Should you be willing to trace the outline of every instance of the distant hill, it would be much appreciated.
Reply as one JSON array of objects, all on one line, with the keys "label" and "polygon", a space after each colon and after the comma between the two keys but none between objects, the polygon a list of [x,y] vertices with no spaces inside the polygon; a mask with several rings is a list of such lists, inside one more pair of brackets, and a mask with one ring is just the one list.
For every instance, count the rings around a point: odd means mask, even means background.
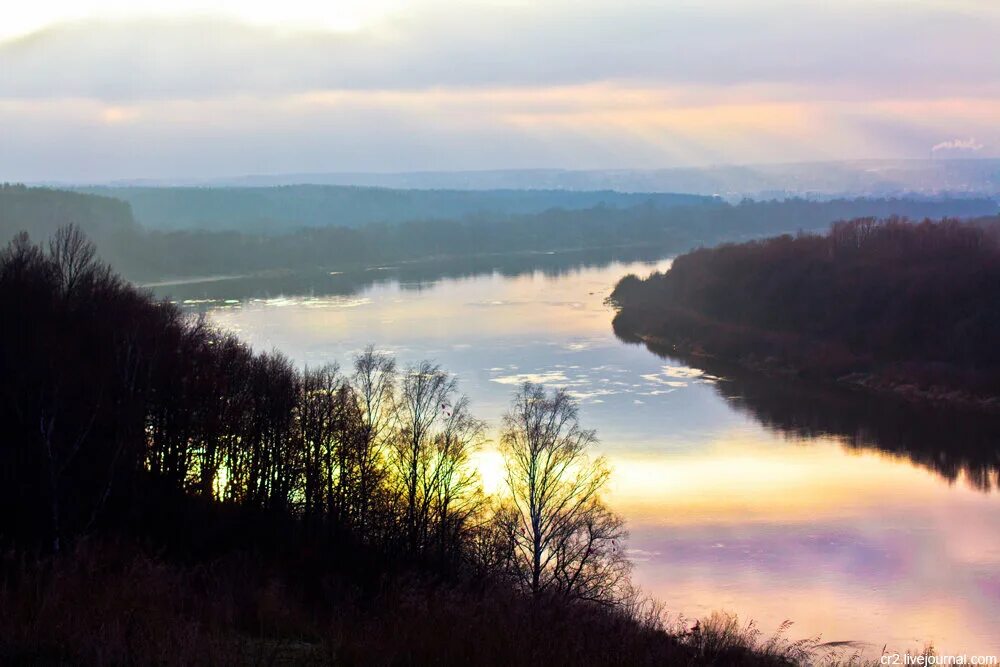
[{"label": "distant hill", "polygon": [[[434,202],[439,195],[447,204],[492,200],[511,207],[586,201],[564,197],[564,192],[469,192],[467,200],[448,193],[316,187],[263,188],[145,188],[99,189],[104,194],[121,191],[137,196],[135,205],[102,195],[5,185],[0,191],[0,243],[22,230],[42,241],[59,226],[76,222],[95,242],[102,257],[131,279],[150,282],[179,277],[253,274],[275,270],[350,270],[388,263],[433,258],[450,261],[482,254],[575,251],[629,247],[655,249],[662,254],[680,252],[697,246],[787,232],[825,228],[833,221],[861,216],[905,215],[912,218],[971,217],[997,214],[997,204],[990,199],[950,198],[913,200],[877,199],[747,201],[732,205],[708,198],[673,195],[630,198],[607,192],[611,201],[641,201],[639,205],[616,207],[605,202],[583,209],[552,208],[530,213],[485,213],[355,225],[337,224],[347,206],[335,206],[336,194],[344,194],[348,203],[367,202],[374,209],[403,215],[405,201]],[[143,202],[168,202],[159,211],[161,228],[139,224],[131,212]],[[187,217],[172,217],[171,210],[183,211]],[[311,215],[315,225],[302,224]],[[279,205],[289,209],[282,218]],[[520,193],[527,203],[515,201]],[[268,210],[274,217],[261,217]]]},{"label": "distant hill", "polygon": [[757,199],[804,196],[812,198],[953,195],[959,194],[1000,197],[1000,158],[970,159],[867,160],[774,164],[727,165],[658,169],[575,170],[565,169],[510,169],[504,170],[377,173],[352,172],[248,175],[214,179],[179,179],[123,182],[113,185],[150,186],[266,187],[305,184],[417,189],[474,190],[547,190],[641,192],[678,192],[720,196],[731,201],[746,197]]},{"label": "distant hill", "polygon": [[114,264],[118,270],[131,274],[141,272],[149,262],[138,248],[145,232],[135,221],[129,203],[111,197],[56,189],[32,187],[15,184],[0,184],[0,248],[19,232],[25,231],[37,242],[44,242],[60,227],[74,223],[94,241],[103,257]]},{"label": "distant hill", "polygon": [[72,223],[76,224],[95,240],[126,231],[138,230],[128,203],[116,198],[55,189],[28,187],[16,184],[0,184],[0,241],[5,242],[19,231],[28,231],[34,238],[45,239],[61,226]]},{"label": "distant hill", "polygon": [[657,209],[698,206],[713,207],[723,205],[718,199],[699,195],[664,193],[624,193],[611,191],[523,190],[415,190],[323,185],[290,185],[277,187],[97,187],[79,188],[80,192],[117,198],[130,204],[137,220],[147,228],[161,230],[199,229],[216,231],[227,230],[273,234],[282,233],[302,228],[331,226],[358,227],[370,223],[393,223],[433,219],[453,220],[474,217],[494,220],[513,215],[540,213],[551,209],[580,210],[601,206],[623,208],[647,205]]}]

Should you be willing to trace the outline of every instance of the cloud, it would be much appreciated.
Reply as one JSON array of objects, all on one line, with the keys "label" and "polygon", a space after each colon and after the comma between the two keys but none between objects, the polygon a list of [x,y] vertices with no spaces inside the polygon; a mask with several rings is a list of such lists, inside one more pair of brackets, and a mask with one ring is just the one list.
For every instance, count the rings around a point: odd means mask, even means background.
[{"label": "cloud", "polygon": [[970,151],[974,152],[982,150],[985,146],[972,138],[966,139],[955,139],[938,143],[931,148],[932,152],[949,151]]},{"label": "cloud", "polygon": [[959,128],[987,147],[1000,146],[995,120],[1000,112],[1000,59],[992,58],[1000,15],[990,4],[843,0],[835,4],[780,0],[621,1],[569,0],[442,3],[430,0],[348,32],[240,22],[230,18],[200,16],[63,22],[0,44],[0,180],[76,180],[321,171],[390,171],[552,167],[587,168],[656,167],[877,157],[916,157]]},{"label": "cloud", "polygon": [[959,126],[990,147],[999,140],[995,120],[1000,114],[1000,99],[956,98],[943,101],[916,98],[906,103],[809,101],[769,102],[767,88],[741,90],[745,103],[732,91],[693,94],[687,89],[634,87],[606,84],[543,88],[478,88],[419,91],[347,91],[301,95],[235,96],[197,100],[150,100],[120,104],[77,98],[0,100],[0,180],[44,180],[91,181],[121,178],[210,177],[233,174],[521,168],[544,166],[599,169],[617,166],[647,168],[713,163],[789,162],[822,159],[926,156],[928,147]]},{"label": "cloud", "polygon": [[564,86],[607,81],[643,85],[728,86],[772,84],[818,85],[830,92],[846,87],[903,92],[939,90],[942,94],[982,89],[1000,79],[1000,59],[987,57],[1000,30],[1000,15],[928,5],[905,7],[889,3],[823,5],[785,1],[749,4],[718,0],[699,3],[655,3],[638,0],[610,3],[582,0],[577,3],[488,4],[482,2],[420,5],[352,32],[269,27],[216,17],[83,20],[53,25],[25,37],[0,43],[0,98],[92,98],[117,103],[146,99],[190,99],[242,94],[271,95],[337,90],[417,90],[430,88]]}]

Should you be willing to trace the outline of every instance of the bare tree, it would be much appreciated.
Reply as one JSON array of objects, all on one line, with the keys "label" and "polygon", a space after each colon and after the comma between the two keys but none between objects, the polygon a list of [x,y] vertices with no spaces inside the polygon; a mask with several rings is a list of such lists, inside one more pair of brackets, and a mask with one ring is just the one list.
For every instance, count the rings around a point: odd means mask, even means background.
[{"label": "bare tree", "polygon": [[337,452],[343,448],[336,438],[338,422],[343,418],[342,412],[343,406],[339,369],[334,363],[317,369],[306,368],[302,373],[301,392],[298,401],[296,431],[303,458],[303,518],[309,528],[318,523],[330,501],[324,496],[331,486],[326,483],[332,473],[331,468]]},{"label": "bare tree", "polygon": [[625,536],[623,521],[601,504],[600,493],[610,474],[603,458],[591,460],[586,452],[596,441],[595,432],[579,427],[577,403],[562,389],[548,395],[541,386],[525,382],[515,395],[510,409],[504,417],[500,443],[513,510],[509,515],[515,573],[534,596],[551,595],[609,603],[616,602],[627,579],[628,563],[619,544]]},{"label": "bare tree", "polygon": [[76,225],[69,225],[59,228],[49,241],[49,255],[57,271],[61,289],[64,294],[71,294],[83,277],[97,268],[98,264],[96,260],[96,248]]},{"label": "bare tree", "polygon": [[627,535],[623,518],[612,512],[595,497],[581,512],[573,530],[565,532],[557,542],[553,571],[554,587],[559,594],[572,598],[603,604],[613,604],[627,600],[634,594],[629,575],[632,566],[624,555],[623,541]]},{"label": "bare tree", "polygon": [[[352,409],[346,414],[357,419],[360,425],[358,431],[345,438],[345,445],[350,449],[344,451],[345,460],[341,470],[349,465],[356,469],[356,492],[353,503],[360,535],[365,536],[369,534],[372,504],[383,477],[383,453],[395,415],[395,387],[397,374],[395,360],[387,354],[377,352],[370,344],[354,361],[355,369],[350,397],[353,401]],[[345,430],[350,426],[347,421],[342,424]]]},{"label": "bare tree", "polygon": [[508,579],[519,572],[515,560],[518,514],[512,503],[505,499],[494,497],[486,501],[475,516],[475,520],[469,528],[464,545],[467,559],[473,569],[480,577],[493,579],[500,578]]},{"label": "bare tree", "polygon": [[427,532],[430,504],[435,494],[437,481],[434,474],[434,429],[444,418],[450,408],[457,386],[456,381],[438,366],[428,361],[424,361],[404,373],[397,417],[399,423],[392,453],[392,463],[396,469],[403,488],[404,518],[409,549],[416,550],[422,545]]},{"label": "bare tree", "polygon": [[485,424],[471,415],[468,398],[463,394],[452,403],[442,403],[443,421],[441,431],[435,436],[432,465],[424,476],[424,495],[428,502],[438,549],[441,556],[447,558],[463,540],[463,533],[469,526],[469,522],[480,510],[484,501],[479,485],[479,477],[470,462],[470,455],[482,442],[485,430]]}]

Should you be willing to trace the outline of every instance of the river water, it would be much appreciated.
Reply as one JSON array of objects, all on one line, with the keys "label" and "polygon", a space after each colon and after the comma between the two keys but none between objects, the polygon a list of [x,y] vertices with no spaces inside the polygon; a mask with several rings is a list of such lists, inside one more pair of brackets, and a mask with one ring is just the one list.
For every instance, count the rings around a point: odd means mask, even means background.
[{"label": "river water", "polygon": [[[1000,495],[996,491],[1000,461],[1000,427],[993,421],[908,407],[774,379],[747,378],[697,362],[674,359],[617,339],[611,328],[612,310],[603,302],[621,275],[667,269],[670,261],[635,253],[603,256],[529,256],[479,259],[459,266],[376,267],[361,274],[282,275],[157,288],[235,331],[259,349],[279,349],[303,365],[338,362],[344,367],[368,342],[395,355],[403,366],[429,357],[456,374],[477,415],[496,426],[516,385],[524,379],[567,388],[579,399],[582,425],[598,430],[600,450],[614,469],[607,501],[628,520],[635,581],[675,613],[692,619],[723,609],[772,632],[784,619],[794,621],[788,636],[859,642],[868,657],[877,657],[885,644],[890,649],[918,649],[930,641],[942,653],[1000,654]],[[487,490],[501,484],[500,458],[489,445],[476,458]]]}]

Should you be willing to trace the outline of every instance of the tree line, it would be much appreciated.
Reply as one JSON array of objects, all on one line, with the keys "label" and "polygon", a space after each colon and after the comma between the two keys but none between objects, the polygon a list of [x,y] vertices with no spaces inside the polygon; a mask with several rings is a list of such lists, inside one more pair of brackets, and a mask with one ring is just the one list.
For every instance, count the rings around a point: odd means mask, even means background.
[{"label": "tree line", "polygon": [[757,366],[790,367],[808,377],[877,383],[872,388],[909,387],[957,389],[986,397],[1000,395],[1000,357],[996,345],[1000,332],[1000,218],[912,222],[896,216],[886,219],[864,218],[835,223],[825,235],[803,234],[697,250],[677,258],[668,271],[640,279],[633,275],[622,278],[610,299],[619,307],[614,326],[622,336],[654,338],[680,351],[704,353]]},{"label": "tree line", "polygon": [[[0,186],[0,232],[6,240],[22,229],[39,238],[47,238],[60,220],[75,222],[96,242],[102,257],[131,280],[148,281],[174,277],[246,274],[278,270],[321,269],[347,271],[415,259],[468,257],[484,253],[517,253],[643,246],[673,253],[701,245],[773,234],[823,228],[835,220],[865,216],[903,215],[912,217],[973,216],[996,213],[996,203],[985,199],[873,199],[746,201],[733,205],[712,200],[695,204],[671,194],[668,206],[654,197],[640,204],[616,206],[601,204],[579,209],[563,208],[513,213],[488,210],[437,217],[411,217],[394,221],[372,218],[377,221],[354,227],[340,220],[335,201],[325,209],[327,224],[317,225],[295,222],[294,207],[286,213],[291,217],[273,230],[263,232],[252,225],[254,189],[222,191],[226,198],[249,198],[238,208],[245,223],[222,229],[204,229],[192,220],[189,228],[166,231],[150,227],[139,214],[137,223],[128,204],[108,197],[19,186]],[[214,189],[193,189],[191,196],[213,198]],[[182,196],[168,189],[156,197]],[[554,205],[567,205],[558,196]]]},{"label": "tree line", "polygon": [[[473,573],[531,595],[614,605],[630,595],[622,520],[602,503],[601,494],[608,472],[603,460],[589,455],[597,436],[579,425],[577,407],[570,395],[527,383],[518,389],[500,428],[499,445],[505,464],[505,491],[492,496],[483,491],[470,456],[486,440],[487,426],[475,416],[455,377],[428,360],[401,368],[394,358],[369,346],[348,365],[299,369],[280,352],[254,352],[245,342],[137,289],[95,258],[96,249],[76,227],[61,228],[43,248],[21,233],[0,254],[0,305],[6,314],[0,329],[0,376],[3,389],[0,496],[4,508],[0,539],[10,546],[34,545],[55,553],[84,534],[155,534],[170,544],[200,530],[190,522],[209,522],[248,532],[240,539],[283,540],[358,563],[413,563],[441,572]],[[260,533],[273,526],[282,535]]]},{"label": "tree line", "polygon": [[506,189],[417,189],[311,184],[253,187],[147,187],[137,186],[80,188],[82,192],[113,198],[128,203],[144,226],[152,230],[171,231],[198,229],[209,231],[243,231],[257,234],[278,235],[302,228],[336,226],[353,228],[372,223],[392,224],[417,220],[444,219],[461,219],[471,216],[502,217],[537,213],[554,209],[583,210],[599,206],[628,208],[644,204],[664,210],[676,206],[714,206],[723,204],[718,198],[700,195],[656,192],[639,193],[608,190]]}]

